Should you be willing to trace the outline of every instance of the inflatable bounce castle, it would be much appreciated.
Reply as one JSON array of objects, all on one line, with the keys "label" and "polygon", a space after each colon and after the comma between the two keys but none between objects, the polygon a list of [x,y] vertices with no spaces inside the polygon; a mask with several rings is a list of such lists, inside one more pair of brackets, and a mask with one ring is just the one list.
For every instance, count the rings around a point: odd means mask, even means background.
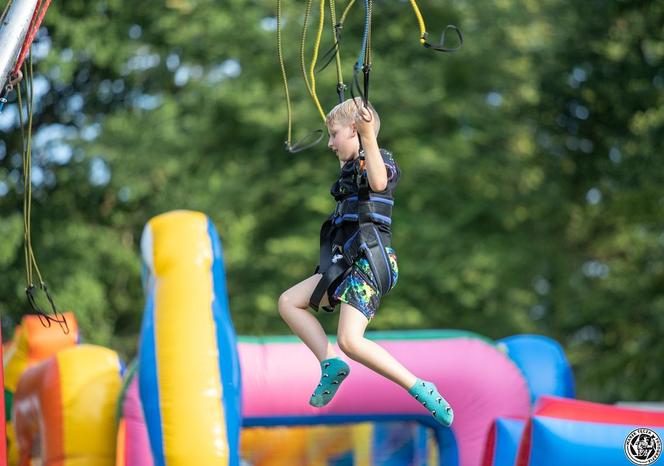
[{"label": "inflatable bounce castle", "polygon": [[72,330],[67,336],[57,327],[44,328],[34,316],[25,317],[4,353],[4,382],[7,413],[9,465],[136,466],[246,465],[277,466],[318,465],[573,466],[634,464],[633,457],[648,461],[661,453],[661,444],[647,443],[648,432],[664,438],[664,413],[622,408],[575,400],[574,378],[562,349],[556,342],[543,336],[517,335],[496,342],[470,332],[443,330],[374,333],[369,335],[416,372],[439,386],[455,409],[455,421],[451,428],[443,428],[402,389],[352,361],[352,375],[330,405],[318,410],[307,404],[313,382],[318,379],[318,364],[301,343],[292,337],[237,338],[230,317],[221,243],[213,223],[202,213],[177,210],[154,218],[147,223],[141,241],[146,299],[138,356],[126,369],[113,350],[80,343],[73,314],[66,315]]}]

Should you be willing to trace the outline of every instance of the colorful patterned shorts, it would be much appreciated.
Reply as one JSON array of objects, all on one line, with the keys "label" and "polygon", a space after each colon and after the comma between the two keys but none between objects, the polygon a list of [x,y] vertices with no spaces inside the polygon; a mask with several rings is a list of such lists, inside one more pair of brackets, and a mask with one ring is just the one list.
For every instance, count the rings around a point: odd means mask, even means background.
[{"label": "colorful patterned shorts", "polygon": [[[360,258],[354,263],[350,272],[342,281],[338,286],[332,296],[332,304],[336,306],[340,301],[349,304],[357,309],[370,320],[373,318],[380,304],[381,295],[368,262],[365,258]],[[398,278],[398,271],[397,258],[394,249],[390,247],[385,247],[388,254],[392,273],[392,289],[396,285]]]}]

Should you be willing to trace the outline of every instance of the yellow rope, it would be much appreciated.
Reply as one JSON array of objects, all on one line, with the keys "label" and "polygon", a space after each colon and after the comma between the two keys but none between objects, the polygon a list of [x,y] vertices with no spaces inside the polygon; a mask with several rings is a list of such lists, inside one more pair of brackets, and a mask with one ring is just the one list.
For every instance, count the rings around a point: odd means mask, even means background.
[{"label": "yellow rope", "polygon": [[18,86],[17,93],[19,112],[19,120],[21,127],[23,152],[22,157],[24,170],[23,171],[23,179],[24,199],[23,203],[24,225],[24,252],[26,264],[26,277],[28,285],[33,284],[33,267],[41,283],[43,283],[42,276],[38,267],[31,241],[31,216],[32,194],[32,179],[31,175],[32,161],[32,133],[34,93],[33,78],[33,67],[32,56],[30,53],[28,64],[24,64],[24,74],[27,78],[26,85],[26,105],[28,113],[27,135],[24,128],[21,88]]},{"label": "yellow rope", "polygon": [[350,9],[353,5],[355,2],[355,0],[350,0],[349,4],[346,7],[339,22],[339,23],[343,25],[345,22],[346,17]]},{"label": "yellow rope", "polygon": [[310,73],[311,79],[307,74],[305,59],[305,52],[306,36],[311,8],[312,4],[312,0],[307,0],[303,25],[300,48],[300,59],[301,69],[303,73],[305,85],[315,104],[324,122],[325,120],[325,115],[319,102],[315,92],[315,78],[313,73],[320,43],[320,37],[322,34],[322,23],[324,19],[324,0],[321,0],[321,10],[323,12],[319,26],[319,30],[314,48],[314,55]]},{"label": "yellow rope", "polygon": [[335,0],[330,0],[330,13],[333,36],[334,45],[335,51],[336,71],[337,75],[337,81],[339,85],[343,85],[343,80],[341,64],[340,55],[340,48],[339,37],[337,33],[336,24],[336,15]]},{"label": "yellow rope", "polygon": [[307,0],[305,8],[305,12],[303,20],[303,27],[301,36],[300,51],[300,65],[304,80],[307,90],[311,95],[311,88],[306,70],[305,55],[305,51],[306,37],[308,26],[310,13],[312,4],[312,0]]},{"label": "yellow rope", "polygon": [[19,119],[19,123],[21,131],[22,159],[23,167],[23,187],[24,191],[23,200],[23,215],[24,237],[24,256],[26,267],[26,280],[28,284],[32,283],[32,272],[29,249],[29,226],[28,213],[29,209],[28,204],[28,188],[26,185],[26,181],[29,177],[30,165],[27,161],[27,152],[25,132],[25,126],[23,118],[23,107],[21,87],[20,84],[17,88],[17,98]]},{"label": "yellow rope", "polygon": [[424,46],[426,39],[426,28],[423,17],[415,0],[409,0],[418,22],[420,31],[420,43]]},{"label": "yellow rope", "polygon": [[4,22],[5,17],[9,9],[13,2],[13,0],[9,0],[6,5],[2,14],[0,17],[0,22]]},{"label": "yellow rope", "polygon": [[[65,316],[58,312],[48,290],[38,266],[31,239],[32,177],[32,129],[34,110],[34,79],[32,55],[30,52],[28,62],[24,64],[23,75],[27,77],[26,86],[26,106],[28,114],[27,129],[27,135],[24,126],[21,89],[20,84],[17,89],[18,107],[22,138],[23,180],[24,195],[23,202],[24,240],[24,250],[26,265],[26,276],[27,284],[26,291],[31,305],[39,316],[41,324],[49,328],[52,322],[57,322],[64,333],[69,334],[69,328]],[[50,312],[45,310],[36,303],[33,293],[35,289],[39,289],[45,294],[51,308]],[[39,280],[37,287],[33,282],[33,268]]]},{"label": "yellow rope", "polygon": [[292,126],[292,110],[289,92],[287,77],[283,55],[281,31],[281,19],[282,15],[281,8],[281,0],[277,0],[277,48],[279,61],[283,80],[287,106],[287,118],[288,122],[287,137],[286,143],[289,149],[291,148]]},{"label": "yellow rope", "polygon": [[317,61],[324,27],[325,13],[325,0],[320,0],[319,7],[319,24],[315,41],[312,59],[309,72],[311,85],[310,92],[312,97],[322,119],[325,123],[326,117],[318,98],[316,91],[315,68]]},{"label": "yellow rope", "polygon": [[[19,120],[21,135],[21,145],[23,169],[23,215],[24,237],[24,256],[26,268],[26,294],[32,308],[38,315],[42,324],[49,328],[52,322],[57,322],[65,334],[69,334],[69,328],[65,316],[58,312],[48,290],[38,266],[31,239],[32,178],[32,131],[34,111],[34,83],[33,60],[31,50],[28,50],[28,60],[23,63],[23,72],[21,76],[26,76],[26,89],[27,131],[23,113],[23,101],[20,82],[16,81]],[[41,290],[45,295],[51,310],[46,312],[38,305],[34,294],[35,290]],[[33,270],[40,281],[37,286],[33,283]]]}]

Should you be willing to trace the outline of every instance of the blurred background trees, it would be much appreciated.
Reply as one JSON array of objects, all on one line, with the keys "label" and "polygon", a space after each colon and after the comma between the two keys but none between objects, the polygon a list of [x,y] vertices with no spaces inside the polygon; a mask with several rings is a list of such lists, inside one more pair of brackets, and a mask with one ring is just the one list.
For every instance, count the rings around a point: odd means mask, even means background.
[{"label": "blurred background trees", "polygon": [[[465,46],[457,54],[440,54],[421,48],[416,20],[406,1],[374,0],[371,98],[382,118],[381,144],[394,152],[403,170],[394,217],[394,244],[399,255],[400,283],[385,301],[371,329],[464,328],[495,338],[524,332],[545,334],[561,342],[574,366],[580,397],[599,401],[664,399],[664,379],[659,362],[664,358],[664,178],[662,159],[664,128],[664,3],[635,1],[487,0],[419,3],[434,41],[447,23],[457,24],[465,35]],[[297,155],[285,153],[286,109],[276,52],[274,2],[190,0],[127,2],[119,0],[70,0],[52,4],[34,47],[35,79],[33,242],[39,263],[60,308],[74,310],[86,340],[111,346],[129,358],[135,353],[143,305],[139,241],[143,224],[154,215],[177,208],[201,210],[215,220],[224,244],[232,316],[238,333],[260,335],[288,332],[275,310],[279,293],[312,272],[317,262],[319,225],[334,206],[328,191],[339,165],[324,143]],[[21,143],[16,102],[10,102],[0,116],[0,310],[5,336],[27,310],[22,245]],[[299,40],[305,3],[284,2],[284,44],[294,107],[294,140],[323,125],[306,93],[299,69]],[[359,48],[364,11],[357,1],[344,28],[341,49],[347,83]],[[335,72],[331,65],[317,76],[319,95],[326,110],[336,103]],[[327,330],[334,331],[336,315],[321,315]],[[322,52],[331,46],[328,19]]]}]

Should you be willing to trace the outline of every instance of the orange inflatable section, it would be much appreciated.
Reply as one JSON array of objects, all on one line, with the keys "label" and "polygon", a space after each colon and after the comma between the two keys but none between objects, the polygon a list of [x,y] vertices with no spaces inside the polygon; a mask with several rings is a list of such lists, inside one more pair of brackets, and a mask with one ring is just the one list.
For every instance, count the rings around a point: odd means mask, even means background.
[{"label": "orange inflatable section", "polygon": [[[3,364],[5,396],[7,400],[8,411],[6,415],[7,420],[11,420],[12,398],[20,378],[27,368],[46,359],[61,350],[75,345],[79,338],[79,332],[76,320],[72,312],[64,312],[64,316],[68,325],[69,333],[65,334],[61,326],[53,322],[49,328],[35,315],[27,315],[22,318],[21,324],[16,327],[12,340],[3,347]],[[6,425],[7,433],[7,443],[8,449],[7,456],[9,465],[14,466],[18,464],[18,454],[13,427],[8,421]]]},{"label": "orange inflatable section", "polygon": [[372,426],[367,422],[353,425],[252,428],[246,428],[241,431],[240,454],[241,458],[255,466],[327,466],[330,459],[345,453],[352,451],[355,465],[362,466],[369,465]]},{"label": "orange inflatable section", "polygon": [[77,323],[72,312],[65,312],[64,316],[68,325],[69,333],[65,334],[60,326],[54,323],[49,327],[44,326],[37,315],[25,315],[20,324],[16,329],[11,343],[5,352],[3,360],[4,368],[4,386],[7,391],[14,392],[21,376],[28,367],[49,357],[61,350],[74,345],[78,342],[79,334]]},{"label": "orange inflatable section", "polygon": [[91,345],[79,345],[62,350],[47,360],[28,369],[20,379],[14,397],[14,426],[19,449],[19,466],[30,466],[37,455],[43,466],[115,466],[115,410],[121,384],[121,366],[117,353],[109,349]]}]

